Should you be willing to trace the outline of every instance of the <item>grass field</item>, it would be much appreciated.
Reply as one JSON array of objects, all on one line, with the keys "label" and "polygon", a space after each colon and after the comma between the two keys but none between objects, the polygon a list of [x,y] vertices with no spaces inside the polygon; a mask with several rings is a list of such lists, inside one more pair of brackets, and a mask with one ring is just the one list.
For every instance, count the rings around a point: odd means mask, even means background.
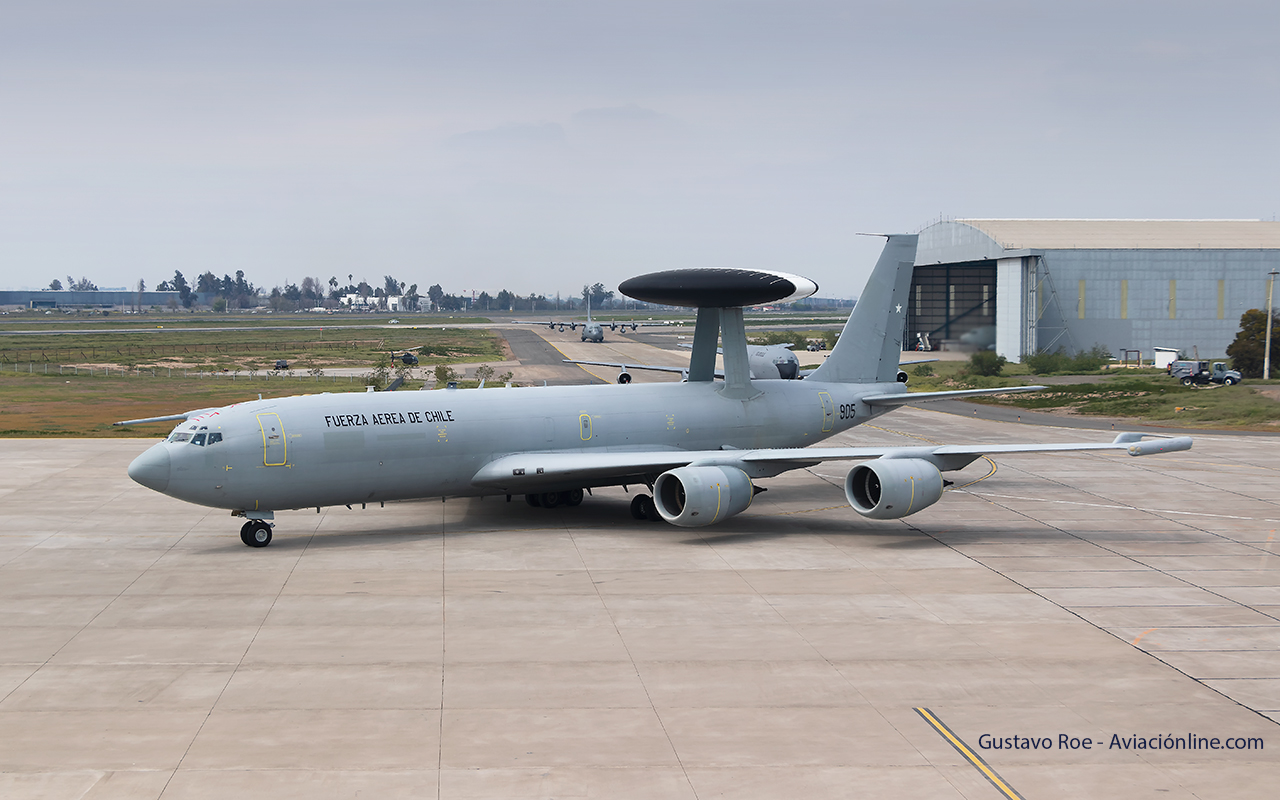
[{"label": "grass field", "polygon": [[441,313],[399,315],[387,313],[334,314],[248,313],[218,314],[207,312],[184,312],[123,315],[115,312],[109,316],[85,312],[44,314],[40,312],[20,311],[0,316],[0,333],[19,331],[59,331],[77,328],[112,329],[146,328],[160,326],[167,328],[218,326],[255,328],[264,326],[279,327],[317,327],[334,328],[385,325],[395,318],[405,325],[455,325],[489,322],[487,317],[471,317]]},{"label": "grass field", "polygon": [[[351,323],[330,325],[330,317],[323,318],[324,330],[303,330],[314,318],[282,326],[292,315],[214,317],[210,315],[171,314],[162,316],[86,317],[13,322],[10,318],[0,325],[0,436],[160,436],[173,426],[160,424],[131,428],[112,428],[112,421],[173,414],[248,400],[325,391],[365,391],[363,378],[317,374],[336,368],[365,373],[390,362],[389,353],[414,347],[424,372],[433,365],[506,360],[503,338],[485,329],[366,327],[386,319],[370,319],[363,315],[338,319]],[[277,359],[287,359],[293,375],[269,375]],[[158,326],[140,333],[125,331],[148,323]],[[12,335],[16,325],[41,333]],[[438,324],[445,316],[427,318]],[[405,386],[418,389],[421,380]]]},{"label": "grass field", "polygon": [[358,379],[288,379],[206,378],[124,377],[53,376],[0,373],[0,436],[9,437],[69,436],[74,437],[140,437],[166,435],[175,422],[132,427],[112,428],[115,421],[173,414],[201,408],[220,406],[264,397],[270,398],[323,391],[365,391]]},{"label": "grass field", "polygon": [[1280,426],[1280,403],[1245,384],[1229,386],[1185,387],[1167,377],[1148,378],[1119,376],[1101,383],[1055,385],[1042,392],[1004,398],[993,402],[1030,410],[1067,411],[1078,414],[1136,418],[1150,423],[1193,428],[1221,428],[1273,430]]},{"label": "grass field", "polygon": [[192,330],[190,325],[158,327],[145,333],[115,331],[92,333],[71,329],[61,334],[6,335],[0,330],[0,361],[7,365],[32,363],[39,364],[218,370],[227,369],[245,371],[271,369],[277,359],[285,359],[296,372],[334,367],[369,367],[389,361],[389,353],[414,347],[422,364],[504,360],[500,337],[483,329],[371,328],[326,328],[322,330],[287,330],[237,325],[218,326],[215,330]]},{"label": "grass field", "polygon": [[[113,421],[171,414],[248,400],[327,391],[365,391],[361,377],[309,375],[307,371],[346,368],[370,372],[387,362],[390,351],[416,347],[424,373],[434,364],[507,360],[501,336],[482,329],[453,329],[354,327],[380,321],[353,315],[348,325],[330,325],[326,316],[323,330],[304,330],[314,319],[298,319],[294,325],[279,325],[291,316],[247,318],[237,314],[221,326],[209,315],[164,315],[153,332],[127,333],[121,330],[152,319],[133,316],[119,319],[81,318],[79,323],[26,321],[40,331],[66,330],[66,334],[5,335],[8,319],[0,327],[0,436],[160,436],[171,427],[163,424],[132,428],[112,428]],[[1276,430],[1280,425],[1280,402],[1253,390],[1265,382],[1253,381],[1234,387],[1188,388],[1154,370],[1100,373],[1038,393],[982,400],[1023,409],[1121,417],[1183,427]],[[1036,380],[1023,365],[1007,365],[1001,378],[968,375],[966,362],[940,362],[908,368],[911,390],[921,391],[1025,385]],[[293,376],[268,374],[278,357],[289,361]],[[79,365],[78,374],[58,375],[58,365]],[[799,331],[799,337],[817,338],[822,331]],[[120,375],[121,370],[143,370],[142,374]],[[415,380],[404,387],[416,390],[422,383]],[[186,370],[207,377],[183,376]],[[225,370],[216,379],[206,373]]]},{"label": "grass field", "polygon": [[[1040,392],[987,398],[974,398],[973,402],[1035,410],[1086,415],[1126,417],[1150,423],[1188,428],[1274,430],[1280,427],[1280,402],[1254,389],[1277,385],[1277,382],[1251,381],[1234,386],[1185,387],[1159,370],[1100,371],[1076,383],[1055,384]],[[1024,365],[1007,365],[1001,377],[986,377],[966,375],[967,362],[940,362],[908,369],[910,388],[915,391],[938,391],[951,389],[1012,387],[1037,382],[1037,376],[1029,375]]]}]

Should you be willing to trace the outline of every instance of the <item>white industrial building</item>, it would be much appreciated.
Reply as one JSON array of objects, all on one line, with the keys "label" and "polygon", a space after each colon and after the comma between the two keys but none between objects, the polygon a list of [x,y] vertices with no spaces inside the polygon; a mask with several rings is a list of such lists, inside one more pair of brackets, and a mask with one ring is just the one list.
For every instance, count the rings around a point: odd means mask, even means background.
[{"label": "white industrial building", "polygon": [[1084,351],[1100,343],[1118,356],[1124,350],[1139,350],[1150,359],[1156,346],[1212,357],[1221,356],[1238,331],[1240,316],[1248,309],[1265,307],[1269,271],[1280,269],[1280,223],[1251,220],[1081,220],[969,219],[941,221],[920,230],[906,334],[908,346],[921,334],[945,347],[986,346],[994,338],[994,349],[1012,362],[1040,350]]}]

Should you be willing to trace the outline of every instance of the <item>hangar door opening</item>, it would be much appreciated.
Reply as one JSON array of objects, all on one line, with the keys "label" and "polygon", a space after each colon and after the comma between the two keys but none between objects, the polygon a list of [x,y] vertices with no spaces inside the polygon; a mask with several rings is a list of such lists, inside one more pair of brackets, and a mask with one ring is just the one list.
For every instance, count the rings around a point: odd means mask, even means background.
[{"label": "hangar door opening", "polygon": [[917,265],[913,271],[904,348],[918,348],[920,342],[927,340],[935,350],[941,347],[988,349],[995,341],[996,287],[996,261],[988,260],[949,264]]}]

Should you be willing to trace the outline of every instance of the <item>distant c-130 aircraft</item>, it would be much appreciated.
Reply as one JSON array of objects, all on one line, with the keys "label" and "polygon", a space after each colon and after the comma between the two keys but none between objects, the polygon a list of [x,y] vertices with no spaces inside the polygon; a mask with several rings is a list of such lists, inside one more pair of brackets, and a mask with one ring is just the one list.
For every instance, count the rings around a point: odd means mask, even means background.
[{"label": "distant c-130 aircraft", "polygon": [[[1044,387],[912,393],[898,380],[902,325],[917,237],[892,234],[831,356],[802,381],[750,379],[742,307],[809,296],[818,289],[812,281],[786,273],[731,269],[694,269],[651,273],[622,283],[620,291],[639,300],[698,308],[688,381],[676,383],[534,387],[398,393],[327,393],[257,401],[120,424],[183,419],[167,438],[135,458],[128,474],[141,485],[195,504],[224,509],[243,519],[241,541],[256,548],[271,543],[274,511],[397,500],[522,494],[531,506],[578,505],[587,488],[645,484],[653,494],[637,494],[631,502],[631,515],[688,527],[710,526],[747,510],[761,482],[787,471],[829,461],[857,461],[843,480],[846,500],[857,514],[875,520],[899,519],[933,505],[943,494],[943,473],[963,468],[985,454],[1121,450],[1137,456],[1190,449],[1192,440],[1123,432],[1107,443],[829,447],[811,446],[912,401],[1036,390]],[[723,339],[724,381],[714,381],[717,343]]]}]

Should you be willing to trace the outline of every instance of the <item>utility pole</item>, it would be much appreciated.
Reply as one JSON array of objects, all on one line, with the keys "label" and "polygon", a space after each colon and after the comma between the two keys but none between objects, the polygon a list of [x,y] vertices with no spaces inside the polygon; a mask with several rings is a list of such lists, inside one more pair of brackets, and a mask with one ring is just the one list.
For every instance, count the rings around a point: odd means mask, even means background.
[{"label": "utility pole", "polygon": [[1265,380],[1269,379],[1270,371],[1272,320],[1272,303],[1275,278],[1280,272],[1276,270],[1272,270],[1269,274],[1268,299],[1266,317],[1266,327],[1264,353],[1263,378]]}]

